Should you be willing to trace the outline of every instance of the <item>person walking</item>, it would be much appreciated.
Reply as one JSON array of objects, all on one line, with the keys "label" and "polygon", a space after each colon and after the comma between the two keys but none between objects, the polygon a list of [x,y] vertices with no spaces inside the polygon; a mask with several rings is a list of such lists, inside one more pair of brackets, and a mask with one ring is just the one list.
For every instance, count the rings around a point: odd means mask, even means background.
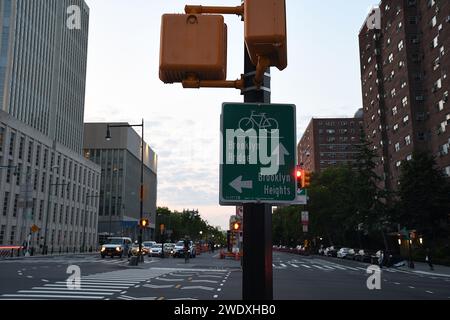
[{"label": "person walking", "polygon": [[429,248],[427,248],[426,253],[426,255],[425,259],[429,266],[431,271],[435,270],[434,269],[434,265],[433,267],[431,253]]},{"label": "person walking", "polygon": [[379,267],[381,268],[383,267],[384,259],[384,251],[382,250],[380,250],[379,263]]}]

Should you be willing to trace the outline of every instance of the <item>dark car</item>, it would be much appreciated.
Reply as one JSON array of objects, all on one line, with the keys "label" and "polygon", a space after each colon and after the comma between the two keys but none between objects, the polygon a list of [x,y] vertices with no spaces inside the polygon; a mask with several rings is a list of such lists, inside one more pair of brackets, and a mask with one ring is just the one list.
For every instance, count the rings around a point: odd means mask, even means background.
[{"label": "dark car", "polygon": [[355,255],[355,260],[357,261],[370,263],[372,259],[372,255],[373,257],[375,254],[373,251],[364,249],[360,249]]}]

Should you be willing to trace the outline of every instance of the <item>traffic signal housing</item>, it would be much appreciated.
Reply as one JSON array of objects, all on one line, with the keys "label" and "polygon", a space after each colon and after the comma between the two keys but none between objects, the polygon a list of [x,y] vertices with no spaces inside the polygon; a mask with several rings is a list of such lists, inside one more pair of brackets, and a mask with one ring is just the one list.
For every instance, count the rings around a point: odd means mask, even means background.
[{"label": "traffic signal housing", "polygon": [[159,77],[165,83],[173,83],[182,82],[192,77],[198,80],[225,80],[227,69],[227,27],[224,21],[224,17],[220,15],[175,14],[174,14],[165,14],[162,18],[161,37],[160,60]]},{"label": "traffic signal housing", "polygon": [[150,225],[149,219],[141,219],[139,222],[139,224],[140,228],[145,229],[149,227]]},{"label": "traffic signal housing", "polygon": [[241,231],[241,222],[234,222],[232,226],[232,230],[236,232],[239,231]]},{"label": "traffic signal housing", "polygon": [[305,170],[303,176],[303,181],[302,186],[303,184],[303,189],[308,188],[310,187],[311,183],[311,172]]},{"label": "traffic signal housing", "polygon": [[304,170],[299,166],[297,166],[295,173],[296,182],[297,184],[297,189],[303,189],[303,182]]}]

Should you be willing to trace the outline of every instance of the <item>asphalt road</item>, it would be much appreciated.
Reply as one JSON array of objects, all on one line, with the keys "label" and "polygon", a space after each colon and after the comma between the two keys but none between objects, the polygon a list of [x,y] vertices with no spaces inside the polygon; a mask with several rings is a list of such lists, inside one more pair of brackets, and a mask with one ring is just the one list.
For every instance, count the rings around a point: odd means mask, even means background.
[{"label": "asphalt road", "polygon": [[[145,263],[135,267],[129,266],[126,259],[100,259],[100,255],[76,255],[48,257],[34,257],[26,259],[0,261],[0,300],[49,299],[110,300],[241,300],[242,274],[240,262],[232,260],[220,260],[216,254],[203,254],[185,264],[183,259],[174,259],[146,258]],[[440,277],[428,275],[421,275],[401,270],[384,268],[380,276],[381,290],[369,290],[366,283],[370,274],[366,273],[367,264],[333,258],[319,257],[307,257],[275,252],[273,258],[274,298],[279,300],[404,300],[450,299],[450,277]],[[81,274],[81,287],[76,289],[67,287],[68,266],[79,266]]]}]

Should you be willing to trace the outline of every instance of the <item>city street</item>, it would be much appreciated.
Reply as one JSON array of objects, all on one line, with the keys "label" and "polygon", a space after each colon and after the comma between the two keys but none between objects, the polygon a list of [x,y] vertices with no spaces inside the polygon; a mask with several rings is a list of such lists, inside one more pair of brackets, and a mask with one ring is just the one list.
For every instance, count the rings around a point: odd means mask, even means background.
[{"label": "city street", "polygon": [[[146,258],[144,263],[137,267],[129,266],[126,259],[102,259],[95,254],[45,257],[32,257],[27,259],[5,260],[0,261],[1,300],[47,299],[104,300],[238,300],[242,299],[241,290],[242,274],[240,262],[233,260],[220,260],[217,252],[213,254],[203,254],[185,264],[183,259],[174,259]],[[381,277],[381,290],[369,290],[366,285],[367,280],[370,275],[366,273],[367,264],[351,261],[325,257],[310,257],[274,252],[273,260],[274,282],[274,299],[279,300],[346,300],[350,299],[377,300],[381,299],[394,300],[411,299],[416,300],[433,299],[446,300],[450,299],[450,275],[384,268]],[[72,265],[79,266],[81,271],[81,289],[74,289],[67,288],[67,268]]]}]

